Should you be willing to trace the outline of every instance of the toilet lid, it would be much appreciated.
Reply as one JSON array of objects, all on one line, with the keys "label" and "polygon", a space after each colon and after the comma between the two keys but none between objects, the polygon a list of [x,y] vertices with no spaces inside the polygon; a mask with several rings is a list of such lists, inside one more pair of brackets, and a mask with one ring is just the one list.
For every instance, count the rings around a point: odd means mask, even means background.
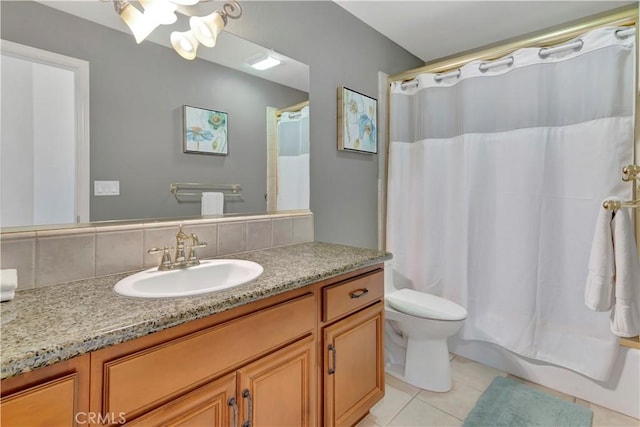
[{"label": "toilet lid", "polygon": [[423,318],[439,320],[447,320],[451,321],[458,320],[464,320],[467,316],[467,312],[465,308],[449,300],[436,296],[410,289],[402,289],[385,296],[385,299],[392,308],[404,313]]}]

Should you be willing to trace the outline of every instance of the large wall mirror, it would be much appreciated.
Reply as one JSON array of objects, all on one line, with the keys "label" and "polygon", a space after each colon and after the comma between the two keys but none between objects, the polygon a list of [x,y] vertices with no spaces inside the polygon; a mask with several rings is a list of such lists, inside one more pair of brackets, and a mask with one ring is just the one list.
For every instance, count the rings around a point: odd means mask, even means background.
[{"label": "large wall mirror", "polygon": [[[216,47],[202,51],[202,58],[187,62],[169,47],[170,28],[161,26],[139,46],[115,12],[111,2],[91,1],[1,2],[1,39],[84,61],[89,66],[89,182],[83,181],[89,204],[88,217],[73,213],[70,222],[196,217],[202,213],[197,189],[187,193],[197,196],[177,197],[170,192],[171,185],[177,183],[196,183],[213,186],[239,186],[242,196],[225,198],[224,214],[247,214],[294,209],[308,209],[308,102],[309,66],[273,51],[282,61],[281,65],[265,72],[254,71],[247,62],[267,48],[222,31]],[[183,111],[185,105],[227,113],[227,155],[209,155],[183,151]],[[66,193],[57,184],[42,188],[46,197],[45,209],[62,200]],[[27,222],[2,223],[6,202],[0,208],[0,224],[4,231],[7,226],[29,226]],[[37,133],[47,139],[52,138],[55,126],[42,126]],[[41,172],[40,165],[52,163],[45,148],[34,168]],[[204,2],[196,7],[211,11],[220,7],[215,2]],[[1,144],[3,158],[7,147],[15,147],[3,133]],[[96,187],[95,181],[118,182],[118,187]],[[66,175],[79,176],[73,166],[62,164],[57,170],[75,171]],[[176,28],[188,28],[186,17],[181,16]],[[2,102],[3,115],[15,106]],[[3,77],[2,87],[13,88],[13,83]],[[298,192],[285,201],[281,196],[292,191]],[[295,134],[306,141],[291,142]],[[299,187],[285,186],[286,182],[295,183]],[[285,134],[288,142],[277,142]],[[48,120],[56,122],[55,115],[50,114]],[[287,179],[278,186],[278,177]],[[15,181],[25,181],[16,174]]]}]

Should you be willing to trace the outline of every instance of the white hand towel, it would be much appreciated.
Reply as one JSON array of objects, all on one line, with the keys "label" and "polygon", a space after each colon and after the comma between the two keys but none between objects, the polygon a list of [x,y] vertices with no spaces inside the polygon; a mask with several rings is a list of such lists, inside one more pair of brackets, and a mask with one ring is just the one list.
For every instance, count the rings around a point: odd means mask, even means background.
[{"label": "white hand towel", "polygon": [[611,315],[611,331],[616,335],[622,337],[633,337],[640,334],[640,261],[638,256],[630,212],[628,209],[621,209],[615,213],[612,223],[615,267],[616,271],[614,288],[615,302]]},{"label": "white hand towel", "polygon": [[14,293],[17,286],[17,269],[2,269],[0,272],[0,301],[8,301],[14,298]]},{"label": "white hand towel", "polygon": [[0,291],[0,302],[3,302],[13,300],[15,295],[15,291],[13,290],[4,290]]},{"label": "white hand towel", "polygon": [[615,271],[613,238],[611,224],[614,212],[601,208],[596,223],[589,262],[587,281],[585,291],[585,303],[588,308],[595,311],[607,311],[612,308],[614,300],[614,289]]},{"label": "white hand towel", "polygon": [[201,209],[201,215],[222,215],[224,208],[224,194],[220,192],[202,192]]},{"label": "white hand towel", "polygon": [[[597,311],[611,311],[610,320],[610,328],[615,335],[623,337],[631,337],[640,334],[640,261],[638,257],[630,213],[627,209],[621,209],[615,212],[601,209],[596,224],[589,264],[589,270],[585,292],[585,303],[588,308]],[[613,196],[607,200],[619,200]]]}]

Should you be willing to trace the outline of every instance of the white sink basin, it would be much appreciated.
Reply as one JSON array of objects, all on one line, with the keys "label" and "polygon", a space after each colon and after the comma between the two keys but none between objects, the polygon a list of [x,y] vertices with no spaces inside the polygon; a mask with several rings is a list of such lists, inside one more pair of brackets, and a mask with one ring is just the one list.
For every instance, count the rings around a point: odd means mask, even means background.
[{"label": "white sink basin", "polygon": [[161,271],[155,268],[136,273],[121,280],[114,286],[114,291],[118,294],[131,297],[148,298],[160,298],[192,296],[230,288],[246,283],[258,277],[263,271],[263,266],[251,261],[230,259],[221,259],[217,260],[202,260],[200,265],[181,269]]}]

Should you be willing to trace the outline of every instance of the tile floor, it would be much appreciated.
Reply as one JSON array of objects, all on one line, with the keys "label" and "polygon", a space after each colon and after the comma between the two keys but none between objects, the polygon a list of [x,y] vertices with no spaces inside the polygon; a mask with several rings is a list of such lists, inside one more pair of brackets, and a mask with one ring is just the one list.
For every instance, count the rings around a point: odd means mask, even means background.
[{"label": "tile floor", "polygon": [[386,391],[385,396],[356,427],[401,426],[461,426],[463,421],[474,406],[476,401],[496,376],[507,376],[526,383],[535,388],[543,390],[557,397],[590,407],[594,412],[593,427],[640,426],[640,421],[635,419],[574,397],[510,375],[506,373],[459,356],[452,358],[453,388],[449,393],[437,393],[419,389],[386,374]]}]

